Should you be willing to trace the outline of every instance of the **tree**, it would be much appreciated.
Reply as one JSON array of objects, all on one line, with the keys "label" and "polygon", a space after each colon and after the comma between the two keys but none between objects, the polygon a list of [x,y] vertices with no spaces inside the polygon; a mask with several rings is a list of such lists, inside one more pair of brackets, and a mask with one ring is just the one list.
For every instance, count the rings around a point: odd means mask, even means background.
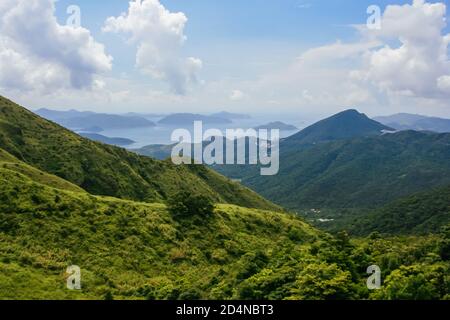
[{"label": "tree", "polygon": [[398,269],[394,270],[387,278],[381,290],[373,293],[372,297],[375,299],[402,300],[433,300],[441,299],[448,291],[448,282],[446,282],[445,276],[449,270],[438,264],[434,265],[416,264],[410,266],[402,266]]},{"label": "tree", "polygon": [[443,227],[441,233],[442,239],[440,242],[439,249],[439,253],[442,259],[442,260],[446,261],[450,260],[450,225]]},{"label": "tree", "polygon": [[354,287],[351,280],[351,275],[349,271],[344,271],[336,264],[314,263],[309,263],[299,274],[291,291],[290,300],[320,300],[324,299],[329,300],[343,300],[355,298]]},{"label": "tree", "polygon": [[210,198],[206,196],[199,194],[194,194],[186,191],[182,191],[169,198],[167,202],[169,212],[175,217],[179,217],[200,216],[205,217],[213,214],[214,210],[214,205]]}]

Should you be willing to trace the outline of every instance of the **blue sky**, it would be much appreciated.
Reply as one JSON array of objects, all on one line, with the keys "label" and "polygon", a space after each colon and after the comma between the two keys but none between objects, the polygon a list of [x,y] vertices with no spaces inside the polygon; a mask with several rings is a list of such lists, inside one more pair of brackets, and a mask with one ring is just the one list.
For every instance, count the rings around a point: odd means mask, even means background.
[{"label": "blue sky", "polygon": [[[134,24],[129,11],[129,0],[57,0],[55,13],[59,27],[65,25],[68,15],[66,11],[69,5],[78,5],[81,10],[81,26],[90,33],[95,42],[104,45],[104,52],[99,52],[86,44],[87,52],[101,59],[87,68],[91,73],[81,75],[90,88],[89,90],[58,88],[51,94],[34,90],[33,85],[24,86],[24,90],[10,90],[6,92],[33,107],[48,106],[62,109],[74,107],[114,112],[129,111],[172,111],[205,112],[221,110],[278,113],[311,113],[324,115],[350,107],[355,107],[371,115],[401,112],[410,112],[450,116],[446,102],[450,96],[450,68],[447,57],[435,63],[433,57],[442,57],[441,48],[450,27],[439,22],[448,15],[442,2],[434,1],[430,3],[418,0],[412,8],[412,1],[288,0],[159,0],[167,14],[177,21],[184,20],[173,15],[181,11],[187,19],[180,29],[181,36],[158,24],[158,30],[132,30],[133,42],[128,28]],[[354,26],[364,26],[368,17],[366,10],[372,4],[378,5],[386,18],[386,27],[376,34]],[[87,57],[80,57],[80,61],[50,61],[73,77],[77,71],[72,69]],[[109,17],[117,17],[122,13],[128,13],[128,27],[120,27],[117,20],[110,24],[110,31],[103,30]],[[433,41],[414,35],[414,28],[420,31],[429,28],[435,33]],[[61,39],[62,52],[79,49],[70,47]],[[159,32],[171,39],[166,41],[150,34]],[[34,62],[44,63],[42,54],[37,53]],[[427,68],[409,68],[418,61]],[[434,83],[432,88],[421,82],[420,78]],[[428,8],[435,12],[432,19],[426,15]],[[142,62],[138,63],[139,46],[145,47],[140,54]],[[403,55],[401,61],[390,60],[399,54]],[[181,44],[176,42],[186,35],[187,40]],[[429,51],[419,57],[413,53]],[[80,35],[73,34],[76,39],[83,39]],[[107,56],[114,58],[109,64]],[[50,4],[54,0],[42,0]],[[384,12],[388,5],[392,10]]]},{"label": "blue sky", "polygon": [[[189,19],[184,32],[189,39],[183,49],[188,54],[208,58],[224,63],[223,53],[226,49],[228,55],[232,50],[240,57],[248,55],[253,56],[253,52],[266,53],[267,59],[284,61],[288,58],[295,57],[308,48],[322,45],[333,42],[338,38],[344,41],[355,39],[356,32],[349,25],[365,23],[367,18],[366,9],[374,1],[324,0],[300,1],[296,0],[222,0],[218,1],[204,0],[170,0],[160,2],[172,12],[184,12]],[[134,53],[126,48],[117,37],[103,34],[101,30],[107,18],[128,11],[128,0],[108,0],[105,6],[105,1],[79,0],[59,0],[57,4],[57,15],[61,24],[67,20],[66,8],[74,3],[82,9],[82,25],[90,30],[99,41],[108,45],[108,49],[115,57],[115,70],[119,72],[128,70],[135,61]],[[407,3],[407,1],[376,1],[382,9],[386,4],[399,3]],[[230,65],[234,64],[235,56],[230,56]]]}]

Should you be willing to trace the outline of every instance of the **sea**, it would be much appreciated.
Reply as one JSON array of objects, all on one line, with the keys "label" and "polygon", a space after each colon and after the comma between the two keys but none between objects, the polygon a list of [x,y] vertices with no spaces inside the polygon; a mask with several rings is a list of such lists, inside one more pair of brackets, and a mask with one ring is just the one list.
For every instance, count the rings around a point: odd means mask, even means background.
[{"label": "sea", "polygon": [[[193,142],[200,142],[194,140],[194,126],[193,125],[186,127],[156,126],[157,127],[144,127],[128,129],[115,129],[105,130],[99,133],[107,137],[122,138],[128,138],[136,142],[125,147],[128,149],[136,149],[151,145],[167,145],[177,143],[180,141],[171,141],[172,133],[177,129],[186,129],[191,133]],[[289,137],[313,122],[312,120],[297,119],[287,115],[282,115],[278,116],[274,115],[256,115],[258,116],[253,116],[249,119],[235,119],[231,124],[219,125],[204,125],[202,130],[213,129],[219,129],[225,135],[226,129],[247,129],[252,128],[272,122],[276,121],[280,121],[290,125],[296,126],[299,130],[287,131],[280,131],[280,137],[283,138]],[[162,118],[154,117],[146,117],[150,120],[156,123]]]}]

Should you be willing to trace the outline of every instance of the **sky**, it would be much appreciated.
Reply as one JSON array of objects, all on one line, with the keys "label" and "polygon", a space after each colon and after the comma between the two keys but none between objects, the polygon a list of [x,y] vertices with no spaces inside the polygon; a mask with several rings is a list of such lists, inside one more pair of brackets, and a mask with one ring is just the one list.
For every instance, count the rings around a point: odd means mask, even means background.
[{"label": "sky", "polygon": [[[325,116],[349,108],[355,108],[372,116],[403,112],[450,117],[450,67],[448,47],[450,29],[446,21],[448,14],[445,2],[417,0],[413,1],[287,0],[132,0],[2,0],[0,6],[0,93],[32,109],[44,107],[61,110],[72,109],[117,113],[132,111],[150,113],[185,112],[211,113],[223,110],[231,112]],[[374,3],[380,10],[380,19],[370,20],[376,12],[367,10]]]}]

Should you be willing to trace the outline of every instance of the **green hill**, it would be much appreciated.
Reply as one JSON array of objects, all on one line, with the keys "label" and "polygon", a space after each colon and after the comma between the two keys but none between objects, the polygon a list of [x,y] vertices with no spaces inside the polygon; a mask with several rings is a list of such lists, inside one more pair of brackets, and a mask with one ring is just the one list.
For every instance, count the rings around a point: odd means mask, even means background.
[{"label": "green hill", "polygon": [[84,190],[77,186],[65,180],[58,177],[41,171],[35,168],[20,161],[16,158],[0,148],[0,167],[23,175],[38,183],[48,186],[64,190],[79,192],[85,192]]},{"label": "green hill", "polygon": [[292,209],[331,208],[372,208],[382,206],[396,199],[433,188],[450,184],[450,134],[430,134],[411,131],[399,132],[399,133],[342,140],[295,148],[281,146],[280,157],[280,171],[278,175],[270,177],[259,176],[257,168],[245,166],[230,166],[214,167],[220,172],[232,178],[239,178],[246,185],[279,204]]},{"label": "green hill", "polygon": [[[242,294],[234,289],[244,280],[269,267],[278,268],[280,263],[293,264],[290,258],[302,256],[307,260],[320,259],[308,253],[308,247],[314,242],[326,241],[327,237],[294,216],[267,211],[247,209],[230,205],[218,205],[215,214],[208,219],[193,217],[180,221],[174,220],[163,204],[148,204],[91,195],[86,193],[58,189],[36,181],[31,177],[1,166],[0,171],[0,264],[2,271],[0,275],[0,298],[43,299],[84,299],[101,298],[110,291],[118,298],[144,299],[193,298],[225,298],[238,297]],[[76,264],[82,268],[82,292],[70,291],[65,288],[64,272],[67,266]],[[281,296],[289,294],[288,287],[272,294]],[[278,276],[292,282],[294,274],[282,274]],[[290,256],[283,257],[283,253],[288,251]],[[296,272],[291,266],[288,272]]]},{"label": "green hill", "polygon": [[345,223],[346,227],[352,234],[359,235],[367,235],[375,231],[385,234],[419,234],[436,233],[440,231],[443,226],[450,224],[450,186],[413,195],[393,202],[382,208],[361,217],[353,217],[353,221]]},{"label": "green hill", "polygon": [[[448,279],[449,266],[445,253],[446,238],[436,236],[421,238],[360,240],[351,243],[345,234],[334,238],[311,227],[297,217],[283,213],[244,208],[231,205],[218,205],[214,214],[206,218],[193,216],[177,220],[171,215],[163,204],[142,203],[92,195],[82,192],[57,189],[44,181],[0,165],[0,299],[262,299],[400,299],[404,298],[437,299],[448,297],[450,286]],[[365,287],[366,267],[372,264],[379,264],[386,280],[382,290],[370,293]],[[81,269],[81,291],[66,290],[66,267],[77,264]],[[3,153],[2,159],[11,162],[20,162]]]},{"label": "green hill", "polygon": [[198,166],[176,166],[168,161],[161,161],[137,155],[120,148],[99,143],[83,138],[68,130],[54,123],[41,118],[31,112],[0,96],[0,147],[24,162],[46,172],[53,174],[70,182],[93,194],[111,196],[126,199],[142,201],[160,202],[179,190],[183,190],[205,194],[217,203],[230,203],[250,207],[279,210],[279,208],[253,192],[204,167]]}]

